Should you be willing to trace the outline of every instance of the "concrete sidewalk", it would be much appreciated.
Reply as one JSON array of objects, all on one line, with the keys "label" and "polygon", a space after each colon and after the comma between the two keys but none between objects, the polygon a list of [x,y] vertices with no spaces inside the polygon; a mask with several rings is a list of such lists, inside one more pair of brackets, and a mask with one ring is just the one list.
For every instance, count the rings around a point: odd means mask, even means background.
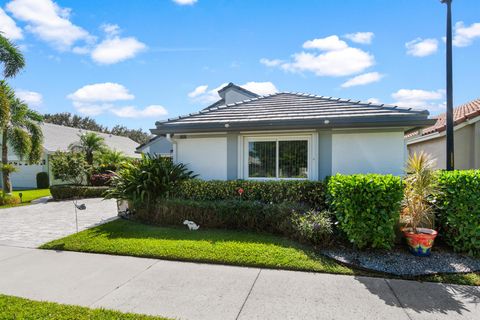
[{"label": "concrete sidewalk", "polygon": [[474,287],[336,275],[177,262],[140,258],[42,250],[0,246],[0,293],[38,300],[45,300],[92,307],[98,307],[184,319],[480,319],[480,287]]}]

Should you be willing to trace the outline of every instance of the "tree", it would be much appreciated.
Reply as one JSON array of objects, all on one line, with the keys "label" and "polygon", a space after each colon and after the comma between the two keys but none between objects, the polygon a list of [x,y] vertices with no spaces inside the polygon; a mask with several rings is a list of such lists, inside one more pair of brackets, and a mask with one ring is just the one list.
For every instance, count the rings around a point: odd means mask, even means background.
[{"label": "tree", "polygon": [[55,179],[60,179],[77,185],[81,185],[85,183],[88,174],[89,168],[85,159],[85,155],[81,153],[67,152],[58,151],[51,156],[52,171],[53,175]]},{"label": "tree", "polygon": [[6,193],[11,193],[12,189],[10,178],[10,173],[13,172],[8,159],[8,147],[11,146],[15,154],[21,159],[27,158],[29,164],[36,163],[41,159],[42,151],[43,135],[39,124],[42,120],[42,116],[29,108],[27,104],[15,97],[14,91],[2,80],[0,84],[0,128],[2,136],[2,165],[3,191]]},{"label": "tree", "polygon": [[70,145],[69,148],[72,151],[77,151],[85,153],[85,158],[88,164],[92,167],[94,159],[94,153],[103,151],[106,147],[104,140],[104,138],[100,136],[93,132],[88,132],[84,134],[79,135],[80,139],[79,141]]}]

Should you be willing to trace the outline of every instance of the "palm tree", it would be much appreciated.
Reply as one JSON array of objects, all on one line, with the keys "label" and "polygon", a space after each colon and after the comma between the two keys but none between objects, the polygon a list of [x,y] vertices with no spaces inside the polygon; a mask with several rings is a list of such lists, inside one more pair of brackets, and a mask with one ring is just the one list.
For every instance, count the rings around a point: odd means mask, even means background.
[{"label": "palm tree", "polygon": [[100,152],[105,149],[106,146],[104,142],[104,138],[100,136],[93,132],[88,132],[84,134],[79,135],[80,139],[77,143],[72,143],[69,147],[70,150],[75,151],[84,152],[87,163],[91,166],[93,165],[94,155],[95,152]]},{"label": "palm tree", "polygon": [[4,193],[11,193],[12,189],[10,178],[10,174],[14,168],[8,164],[8,146],[10,145],[17,156],[21,159],[27,158],[29,164],[38,162],[41,158],[42,150],[43,135],[39,124],[42,120],[42,116],[38,113],[30,109],[26,103],[16,97],[14,91],[2,80],[0,83],[0,127],[2,138],[2,167],[3,189]]}]

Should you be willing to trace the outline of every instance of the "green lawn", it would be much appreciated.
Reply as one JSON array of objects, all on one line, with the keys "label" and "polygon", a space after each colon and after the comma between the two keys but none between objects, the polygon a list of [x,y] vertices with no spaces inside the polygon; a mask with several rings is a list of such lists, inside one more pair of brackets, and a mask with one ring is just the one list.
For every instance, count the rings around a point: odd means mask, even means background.
[{"label": "green lawn", "polygon": [[46,302],[41,302],[10,296],[0,295],[0,319],[20,319],[25,320],[29,319],[33,320],[42,319],[69,320],[73,319],[80,320],[125,320],[129,319],[136,320],[166,320],[167,318],[147,316],[138,314],[126,313],[102,309],[91,309],[83,307]]},{"label": "green lawn", "polygon": [[[50,249],[89,252],[157,258],[170,260],[191,261],[246,266],[319,272],[376,276],[385,276],[375,273],[365,272],[347,267],[314,252],[311,247],[301,245],[294,241],[273,235],[226,230],[208,229],[200,229],[194,232],[189,231],[185,228],[159,227],[123,220],[118,220],[42,245],[42,249]],[[480,285],[480,274],[470,274],[466,275],[444,275],[425,277],[416,280],[457,283],[475,285]]]},{"label": "green lawn", "polygon": [[19,193],[22,193],[22,202],[21,204],[13,205],[6,205],[0,206],[0,209],[3,208],[26,205],[30,204],[31,201],[42,197],[48,196],[52,195],[50,193],[50,189],[33,189],[29,190],[23,190],[13,191],[12,194],[19,197]]}]

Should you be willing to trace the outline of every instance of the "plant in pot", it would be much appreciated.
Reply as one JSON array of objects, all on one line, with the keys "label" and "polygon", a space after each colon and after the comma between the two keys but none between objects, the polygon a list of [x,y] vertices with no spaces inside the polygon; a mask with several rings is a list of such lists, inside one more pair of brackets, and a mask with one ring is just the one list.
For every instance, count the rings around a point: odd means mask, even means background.
[{"label": "plant in pot", "polygon": [[434,226],[434,218],[435,214],[433,205],[429,198],[436,192],[437,186],[436,172],[433,169],[435,161],[427,154],[422,152],[417,155],[416,153],[411,156],[407,159],[403,207],[401,217],[401,224],[404,226],[402,230],[403,234],[406,239],[410,252],[417,256],[428,256],[430,255],[434,240],[437,235],[437,231],[433,230]]}]

